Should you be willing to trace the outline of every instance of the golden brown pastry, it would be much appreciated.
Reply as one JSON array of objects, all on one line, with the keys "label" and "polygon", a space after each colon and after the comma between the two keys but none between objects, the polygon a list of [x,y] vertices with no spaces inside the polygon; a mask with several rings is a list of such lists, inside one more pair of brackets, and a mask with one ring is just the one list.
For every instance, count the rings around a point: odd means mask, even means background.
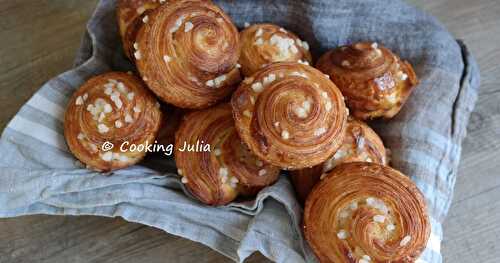
[{"label": "golden brown pastry", "polygon": [[[246,194],[251,194],[276,181],[279,175],[279,169],[263,162],[256,158],[240,140],[235,129],[232,114],[231,106],[227,104],[222,104],[212,108],[187,114],[176,134],[175,157],[178,172],[182,177],[182,181],[193,195],[202,202],[209,205],[224,205],[235,199],[239,193]],[[189,145],[210,145],[205,151],[189,151],[185,146],[186,142]]]},{"label": "golden brown pastry", "polygon": [[309,193],[315,184],[320,180],[321,176],[330,171],[336,166],[341,163],[348,162],[372,162],[384,165],[388,165],[388,159],[386,150],[380,137],[364,122],[351,117],[348,117],[347,126],[344,139],[342,144],[332,157],[325,162],[317,166],[300,170],[292,171],[291,176],[292,182],[301,202],[305,201]]},{"label": "golden brown pastry", "polygon": [[282,62],[271,64],[245,79],[234,94],[231,101],[237,129],[242,139],[259,158],[279,167],[291,170],[314,166],[323,162],[332,155],[342,143],[348,113],[345,106],[342,94],[329,78],[317,70],[309,66],[297,63]]},{"label": "golden brown pastry", "polygon": [[163,114],[162,123],[158,133],[157,140],[158,144],[165,145],[174,144],[175,140],[175,133],[178,129],[180,125],[183,116],[185,112],[183,110],[167,104],[162,104],[161,109]]},{"label": "golden brown pastry", "polygon": [[309,46],[307,42],[303,41],[294,34],[277,25],[269,24],[256,24],[244,29],[240,34],[240,39],[242,48],[239,61],[242,72],[246,77],[251,75],[264,66],[274,62],[300,62],[306,64],[312,63],[312,58],[309,50]]},{"label": "golden brown pastry", "polygon": [[161,4],[165,3],[166,0],[119,0],[117,4],[117,15],[119,30],[122,41],[124,51],[127,57],[131,60],[133,60],[133,56],[134,50],[133,45],[135,42],[137,33],[140,27],[143,23],[144,17],[152,10],[156,8]]},{"label": "golden brown pastry", "polygon": [[172,1],[155,9],[148,15],[144,25],[140,28],[135,45],[136,50],[134,54],[139,72],[150,89],[164,101],[181,108],[190,108],[194,109],[205,108],[216,103],[230,94],[241,80],[237,62],[240,51],[238,32],[231,20],[224,12],[210,1],[192,0]]},{"label": "golden brown pastry", "polygon": [[[161,113],[158,103],[153,95],[139,78],[129,74],[120,72],[111,72],[91,78],[75,92],[70,100],[65,114],[64,133],[69,148],[74,155],[89,168],[101,171],[108,171],[123,168],[137,163],[145,156],[146,152],[143,145],[153,143],[161,123]],[[107,148],[106,142],[112,143],[112,149]]]},{"label": "golden brown pastry", "polygon": [[353,162],[339,165],[314,187],[307,199],[304,214],[304,233],[307,240],[320,262],[324,263],[359,262],[365,263],[388,262],[414,262],[424,249],[430,234],[430,225],[425,202],[423,196],[416,186],[409,178],[398,171],[386,166],[365,162]]},{"label": "golden brown pastry", "polygon": [[418,81],[412,66],[407,62],[402,60],[388,49],[379,44],[375,43],[362,42],[349,46],[345,46],[329,51],[320,58],[317,63],[317,68],[330,76],[334,83],[339,87],[346,99],[349,107],[355,117],[362,119],[370,119],[380,117],[387,118],[391,118],[398,113],[412,91],[417,86]]}]

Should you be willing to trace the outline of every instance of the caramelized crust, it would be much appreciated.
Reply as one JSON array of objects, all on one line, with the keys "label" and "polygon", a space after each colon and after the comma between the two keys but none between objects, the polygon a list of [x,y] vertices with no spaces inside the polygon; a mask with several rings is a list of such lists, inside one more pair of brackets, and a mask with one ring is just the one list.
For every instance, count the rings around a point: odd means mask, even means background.
[{"label": "caramelized crust", "polygon": [[317,63],[317,68],[330,76],[333,81],[340,89],[347,100],[347,103],[354,116],[361,119],[369,119],[381,117],[386,118],[391,118],[398,113],[412,91],[419,82],[412,67],[407,61],[401,61],[399,57],[386,48],[379,44],[375,43],[362,42],[349,46],[345,46],[329,51],[320,58]]},{"label": "caramelized crust", "polygon": [[[176,134],[176,151],[175,160],[183,182],[192,194],[202,202],[209,205],[224,205],[234,200],[238,194],[254,194],[266,186],[274,183],[279,178],[279,168],[267,164],[256,158],[240,140],[235,129],[230,105],[222,104],[212,108],[187,114]],[[180,151],[186,143],[194,146],[197,142],[210,145],[210,152],[202,151],[196,152]]]},{"label": "caramelized crust", "polygon": [[430,225],[425,202],[423,196],[416,186],[409,178],[398,171],[386,166],[365,162],[353,162],[339,165],[314,187],[307,199],[304,214],[304,235],[321,263],[357,262],[414,262],[424,249],[430,234]]},{"label": "caramelized crust", "polygon": [[[139,162],[146,154],[146,150],[134,149],[132,145],[144,145],[153,143],[158,131],[162,117],[159,105],[154,96],[139,78],[122,72],[111,72],[91,78],[76,91],[70,100],[65,114],[64,133],[69,148],[74,155],[89,168],[101,171],[108,171],[123,168]],[[106,149],[103,145],[107,141],[115,146],[111,149]],[[128,143],[122,148],[122,143]]]},{"label": "caramelized crust", "polygon": [[199,109],[211,106],[230,94],[241,80],[237,62],[240,51],[238,32],[231,20],[224,12],[210,1],[192,0],[172,1],[155,9],[150,13],[138,32],[134,55],[139,72],[150,89],[164,101],[181,108]]},{"label": "caramelized crust", "polygon": [[241,65],[242,73],[246,76],[250,76],[262,67],[274,62],[300,62],[306,64],[312,63],[312,60],[308,43],[300,39],[293,33],[273,24],[255,24],[243,30],[240,34],[240,39],[242,47],[241,54],[239,61]]},{"label": "caramelized crust", "polygon": [[332,157],[325,162],[317,166],[300,170],[292,171],[291,176],[292,182],[300,200],[304,202],[312,188],[320,179],[323,174],[330,172],[333,168],[341,163],[348,162],[370,162],[387,165],[388,161],[386,150],[380,137],[364,122],[351,117],[348,117],[346,132],[342,144]]},{"label": "caramelized crust", "polygon": [[122,41],[124,51],[126,56],[131,60],[133,60],[133,56],[134,50],[133,45],[135,42],[138,30],[143,23],[142,19],[152,10],[156,8],[161,4],[167,1],[151,0],[119,0],[117,4],[117,15],[119,30]]},{"label": "caramelized crust", "polygon": [[280,62],[272,64],[260,70],[250,77],[246,78],[234,94],[231,101],[237,129],[242,139],[258,157],[274,165],[291,170],[314,166],[323,162],[335,152],[342,142],[347,118],[347,113],[342,95],[335,85],[324,74],[309,66],[297,63]]}]

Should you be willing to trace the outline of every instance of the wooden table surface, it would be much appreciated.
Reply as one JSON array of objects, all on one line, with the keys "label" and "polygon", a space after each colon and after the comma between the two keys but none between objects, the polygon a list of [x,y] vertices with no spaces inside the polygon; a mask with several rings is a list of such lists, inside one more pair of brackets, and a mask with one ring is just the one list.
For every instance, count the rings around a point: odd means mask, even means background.
[{"label": "wooden table surface", "polygon": [[[407,0],[439,18],[457,38],[464,39],[479,62],[482,74],[482,82],[479,100],[468,127],[468,136],[464,142],[460,170],[456,184],[455,197],[448,217],[444,225],[445,239],[442,246],[444,262],[487,263],[500,262],[500,39],[500,0]],[[74,262],[185,262],[230,262],[226,258],[197,243],[167,234],[162,231],[117,219],[93,217],[28,216],[20,218],[0,219],[0,262]],[[52,77],[70,68],[87,21],[97,0],[0,0],[0,131],[4,128],[8,121],[41,85]],[[247,262],[261,262],[266,261],[261,255],[255,255]]]}]

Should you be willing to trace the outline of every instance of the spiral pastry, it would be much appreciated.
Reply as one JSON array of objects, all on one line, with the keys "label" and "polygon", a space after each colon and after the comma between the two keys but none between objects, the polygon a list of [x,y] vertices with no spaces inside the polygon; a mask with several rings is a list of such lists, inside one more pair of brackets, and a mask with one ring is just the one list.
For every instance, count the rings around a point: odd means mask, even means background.
[{"label": "spiral pastry", "polygon": [[272,64],[260,70],[250,77],[246,78],[234,94],[231,101],[237,129],[242,139],[259,158],[276,166],[292,170],[313,166],[322,163],[335,152],[342,142],[344,134],[346,121],[348,115],[342,95],[336,86],[327,77],[317,70],[309,66],[297,63],[281,62]]},{"label": "spiral pastry", "polygon": [[117,4],[117,15],[119,30],[122,41],[124,51],[126,56],[131,60],[133,60],[133,56],[134,50],[133,45],[135,42],[137,33],[140,27],[143,23],[144,17],[152,10],[156,8],[161,4],[165,3],[167,0],[119,0]]},{"label": "spiral pastry", "polygon": [[[182,177],[182,181],[193,195],[202,202],[209,205],[224,205],[235,199],[239,193],[246,194],[253,193],[257,190],[273,183],[278,179],[279,169],[263,162],[256,158],[240,140],[235,129],[232,114],[231,106],[227,104],[222,104],[215,107],[201,111],[193,112],[186,116],[176,134],[176,154],[175,158],[179,173]],[[208,149],[192,151],[186,145],[208,145]]]},{"label": "spiral pastry", "polygon": [[430,234],[430,225],[426,207],[423,196],[416,186],[409,178],[398,171],[386,166],[378,164],[365,162],[353,162],[339,165],[314,187],[307,199],[304,214],[304,235],[321,263],[331,262],[414,262],[424,249]]},{"label": "spiral pastry", "polygon": [[274,62],[300,62],[306,64],[312,63],[312,58],[309,50],[309,46],[307,42],[303,41],[294,34],[277,25],[269,24],[255,24],[243,30],[240,34],[240,39],[242,48],[239,62],[241,66],[242,73],[246,76],[250,76],[264,66]]},{"label": "spiral pastry", "polygon": [[240,51],[238,32],[231,20],[222,10],[209,1],[193,0],[186,0],[182,1],[172,1],[152,11],[139,31],[137,37],[137,41],[134,45],[136,49],[134,55],[138,69],[150,89],[163,100],[178,107],[195,109],[204,108],[214,104],[230,94],[234,89],[241,79],[237,62]]},{"label": "spiral pastry", "polygon": [[180,125],[184,112],[183,110],[170,105],[162,104],[161,106],[162,116],[163,116],[160,128],[158,134],[157,138],[157,142],[162,145],[167,145],[174,144],[175,140],[175,133],[178,129]]},{"label": "spiral pastry", "polygon": [[347,126],[344,139],[342,144],[332,157],[322,164],[311,168],[307,168],[300,170],[292,171],[291,176],[292,182],[300,200],[304,202],[314,185],[320,180],[321,176],[331,171],[336,166],[341,163],[348,162],[370,162],[387,165],[388,161],[386,150],[380,137],[364,122],[351,117],[348,117]]},{"label": "spiral pastry", "polygon": [[141,80],[127,73],[111,72],[91,78],[76,91],[70,100],[66,111],[64,125],[64,134],[69,148],[75,157],[92,169],[100,171],[108,171],[123,168],[134,164],[141,160],[146,154],[146,145],[153,143],[160,126],[161,114],[158,103],[152,93],[148,91]]},{"label": "spiral pastry", "polygon": [[349,108],[353,111],[353,115],[361,119],[370,119],[380,117],[387,118],[391,118],[398,113],[410,94],[417,84],[418,80],[412,67],[408,62],[402,60],[388,49],[376,43],[361,42],[350,46],[345,46],[329,51],[320,58],[317,63],[317,68],[330,76],[333,81],[340,89],[346,98]]}]

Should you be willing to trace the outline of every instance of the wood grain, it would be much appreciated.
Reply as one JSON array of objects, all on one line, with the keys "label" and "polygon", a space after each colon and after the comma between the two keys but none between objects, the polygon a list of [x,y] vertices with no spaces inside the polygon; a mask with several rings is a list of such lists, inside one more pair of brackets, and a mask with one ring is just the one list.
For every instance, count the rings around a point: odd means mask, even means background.
[{"label": "wood grain", "polygon": [[[500,262],[500,168],[500,48],[500,2],[496,0],[407,0],[411,3],[438,17],[457,38],[464,39],[479,62],[482,75],[482,82],[479,100],[468,127],[468,136],[464,142],[460,169],[455,192],[455,198],[445,225],[445,240],[442,247],[444,262],[485,263]],[[0,262],[143,262],[231,262],[224,257],[200,244],[168,234],[160,230],[116,219],[96,217],[27,216],[18,218],[0,220]],[[95,6],[96,0],[79,1],[75,0],[0,0],[0,63],[0,131],[4,128],[8,121],[39,86],[52,77],[70,68],[87,21]],[[267,261],[260,255],[255,255],[247,262],[262,262]]]}]

